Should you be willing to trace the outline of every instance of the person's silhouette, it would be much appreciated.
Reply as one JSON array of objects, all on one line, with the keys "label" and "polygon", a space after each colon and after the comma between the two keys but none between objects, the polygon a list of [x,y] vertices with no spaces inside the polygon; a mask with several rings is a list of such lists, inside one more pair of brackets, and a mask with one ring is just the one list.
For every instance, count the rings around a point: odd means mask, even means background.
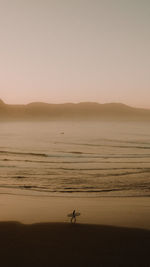
[{"label": "person's silhouette", "polygon": [[75,224],[76,222],[76,216],[75,209],[72,214],[71,221],[72,224],[73,222],[73,220]]}]

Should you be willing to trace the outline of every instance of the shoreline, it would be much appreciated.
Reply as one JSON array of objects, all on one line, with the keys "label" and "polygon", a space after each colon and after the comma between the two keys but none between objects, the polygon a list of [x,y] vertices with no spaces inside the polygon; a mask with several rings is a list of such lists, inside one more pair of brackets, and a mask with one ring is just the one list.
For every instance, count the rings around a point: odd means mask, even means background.
[{"label": "shoreline", "polygon": [[145,267],[149,266],[150,231],[146,230],[132,228],[108,226],[104,225],[77,224],[65,223],[39,223],[27,225],[16,222],[10,222],[0,222],[0,233],[1,239],[0,243],[1,261],[2,266],[35,266],[39,267],[44,266],[83,266],[88,267],[92,266],[97,267],[97,266],[108,267],[112,266],[116,267],[123,266],[123,267],[128,266],[136,267],[138,266]]},{"label": "shoreline", "polygon": [[146,229],[150,229],[150,206],[149,197],[131,198],[119,198],[115,197],[103,198],[75,198],[47,197],[43,197],[8,195],[1,195],[0,204],[1,215],[0,213],[0,221],[18,221],[22,223],[29,224],[40,222],[64,222],[66,223],[70,221],[66,214],[71,213],[74,209],[82,214],[77,219],[78,223],[86,224],[86,223],[90,224],[114,226]]}]

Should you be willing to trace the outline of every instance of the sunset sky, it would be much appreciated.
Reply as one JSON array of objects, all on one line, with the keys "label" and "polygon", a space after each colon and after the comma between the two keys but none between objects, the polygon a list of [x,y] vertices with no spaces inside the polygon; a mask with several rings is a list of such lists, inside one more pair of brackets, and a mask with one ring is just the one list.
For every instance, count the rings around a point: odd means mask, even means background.
[{"label": "sunset sky", "polygon": [[54,103],[88,101],[94,101],[102,103],[109,102],[122,102],[133,106],[146,107],[150,108],[150,0],[0,0],[0,71],[1,75],[0,82],[0,97],[7,103],[26,103],[34,101],[40,101]]}]

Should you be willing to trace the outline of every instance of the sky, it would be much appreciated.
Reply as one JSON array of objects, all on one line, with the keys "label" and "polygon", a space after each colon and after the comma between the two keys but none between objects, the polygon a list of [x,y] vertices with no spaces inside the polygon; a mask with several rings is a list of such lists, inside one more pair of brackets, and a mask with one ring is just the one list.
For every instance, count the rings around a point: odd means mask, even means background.
[{"label": "sky", "polygon": [[0,0],[0,98],[7,103],[27,103],[35,101],[54,103],[92,101],[101,103],[116,102],[121,102],[129,105],[150,108],[150,0]]}]

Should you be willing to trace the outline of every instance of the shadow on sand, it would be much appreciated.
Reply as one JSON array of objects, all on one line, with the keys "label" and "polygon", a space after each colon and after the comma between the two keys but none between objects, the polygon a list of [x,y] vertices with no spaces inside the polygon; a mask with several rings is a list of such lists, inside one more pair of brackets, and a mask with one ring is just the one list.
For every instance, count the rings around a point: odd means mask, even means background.
[{"label": "shadow on sand", "polygon": [[58,223],[44,223],[29,225],[25,225],[14,222],[0,222],[0,253],[1,257],[0,262],[0,266],[4,267],[7,266],[25,267],[29,266],[36,267],[40,266],[44,267],[51,266],[53,267],[58,266],[64,267],[69,266],[102,267],[109,266],[120,267],[118,266],[146,267],[150,266],[149,256],[150,240],[150,231],[146,230],[133,229],[117,227],[78,224]]}]

